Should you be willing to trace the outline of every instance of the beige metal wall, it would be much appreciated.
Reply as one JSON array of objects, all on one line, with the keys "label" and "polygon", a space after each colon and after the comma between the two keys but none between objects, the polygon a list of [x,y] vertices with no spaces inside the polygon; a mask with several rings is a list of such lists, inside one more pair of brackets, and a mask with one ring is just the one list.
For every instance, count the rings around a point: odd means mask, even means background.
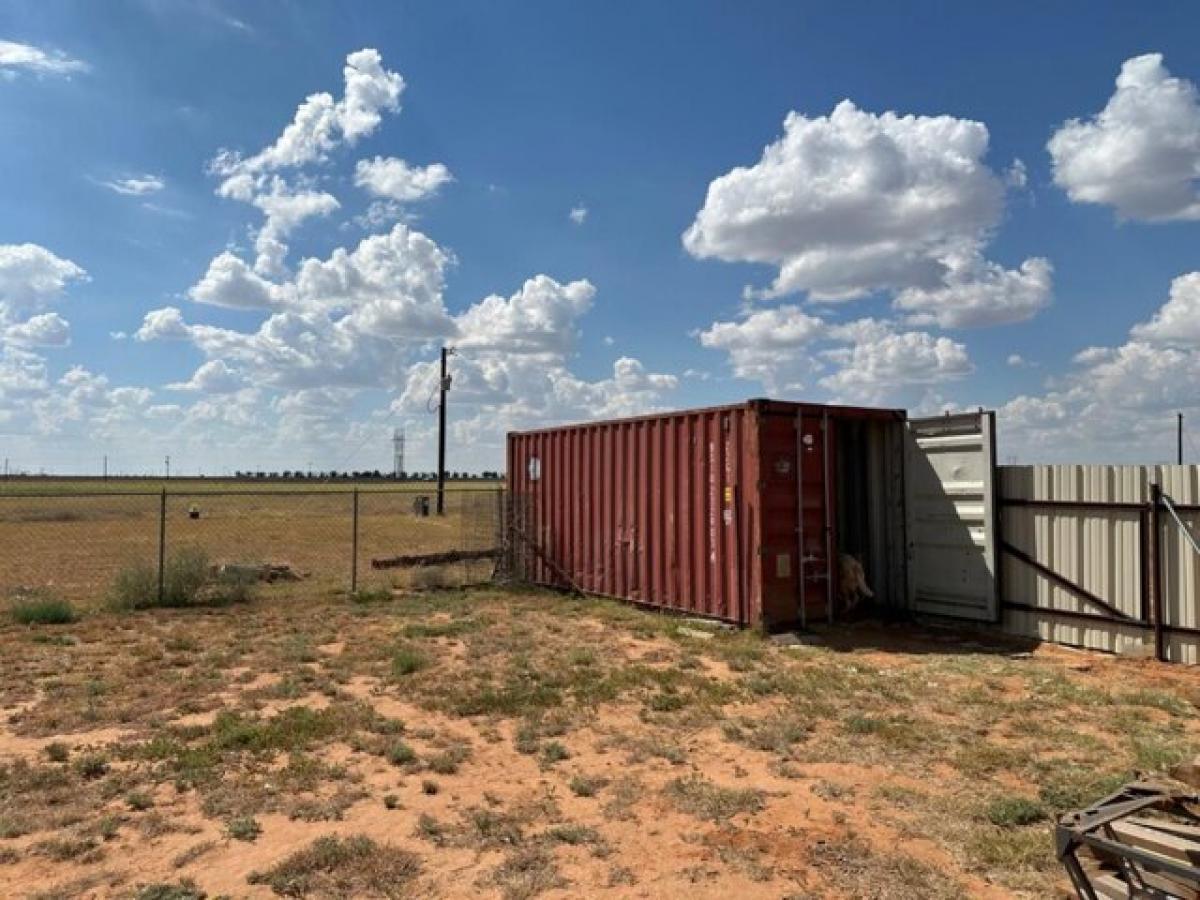
[{"label": "beige metal wall", "polygon": [[[1001,506],[1001,537],[1054,571],[1137,619],[1141,617],[1142,548],[1139,536],[1139,513],[1135,510],[1065,509]],[[999,497],[1006,499],[1147,503],[1154,481],[1177,503],[1200,504],[1200,466],[1037,465],[999,467]],[[1064,644],[1122,653],[1153,655],[1153,634],[1150,630],[1065,618],[1048,614],[1005,609],[1002,622],[1006,631]],[[1200,556],[1191,549],[1176,523],[1164,510],[1161,515],[1162,582],[1166,623],[1195,628],[1200,626]],[[1002,601],[1059,610],[1104,613],[1061,587],[1025,563],[1004,552],[1000,568]],[[1167,658],[1190,665],[1200,663],[1200,636],[1167,634]],[[1183,521],[1200,536],[1200,513],[1182,513]]]}]

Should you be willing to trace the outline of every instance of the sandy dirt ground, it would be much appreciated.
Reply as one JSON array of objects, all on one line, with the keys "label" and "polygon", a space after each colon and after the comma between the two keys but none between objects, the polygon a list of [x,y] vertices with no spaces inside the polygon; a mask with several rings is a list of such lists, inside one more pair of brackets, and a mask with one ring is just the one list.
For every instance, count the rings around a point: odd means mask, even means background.
[{"label": "sandy dirt ground", "polygon": [[499,590],[295,601],[274,588],[245,607],[95,615],[69,626],[0,627],[0,879],[12,897],[454,897],[987,898],[1069,896],[1053,857],[1049,823],[1062,810],[1089,800],[1138,771],[1160,771],[1197,753],[1199,682],[1194,671],[1055,648],[990,642],[984,637],[863,622],[809,637],[791,648],[753,634],[713,631],[609,603]]}]

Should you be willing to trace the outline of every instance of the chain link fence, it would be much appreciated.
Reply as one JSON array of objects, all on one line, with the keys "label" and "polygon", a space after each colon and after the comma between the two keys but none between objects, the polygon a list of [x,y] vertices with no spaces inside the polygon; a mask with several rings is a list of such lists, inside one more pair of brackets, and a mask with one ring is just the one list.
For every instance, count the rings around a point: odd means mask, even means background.
[{"label": "chain link fence", "polygon": [[[407,488],[337,488],[208,489],[183,485],[163,491],[63,492],[0,494],[0,598],[41,591],[84,606],[103,604],[123,571],[152,569],[161,585],[163,572],[181,553],[204,559],[215,570],[224,567],[259,573],[264,580],[288,582],[297,590],[362,591],[465,585],[491,579],[503,539],[503,489],[492,487],[446,489],[444,516],[436,516],[436,491]],[[403,565],[377,569],[375,560],[405,558]]]}]

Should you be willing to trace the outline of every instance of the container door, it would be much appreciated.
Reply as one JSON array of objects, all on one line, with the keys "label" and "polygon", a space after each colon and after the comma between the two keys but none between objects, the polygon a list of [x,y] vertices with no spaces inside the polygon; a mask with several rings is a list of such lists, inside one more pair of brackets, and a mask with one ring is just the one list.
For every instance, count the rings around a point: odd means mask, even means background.
[{"label": "container door", "polygon": [[831,447],[832,429],[827,412],[803,412],[797,419],[799,494],[798,530],[799,534],[800,620],[802,625],[818,621],[832,621],[835,584],[832,564],[833,504],[831,495],[833,451]]},{"label": "container door", "polygon": [[910,420],[907,424],[905,471],[908,544],[908,607],[915,612],[987,622],[998,621],[994,484],[994,412],[979,412]]}]

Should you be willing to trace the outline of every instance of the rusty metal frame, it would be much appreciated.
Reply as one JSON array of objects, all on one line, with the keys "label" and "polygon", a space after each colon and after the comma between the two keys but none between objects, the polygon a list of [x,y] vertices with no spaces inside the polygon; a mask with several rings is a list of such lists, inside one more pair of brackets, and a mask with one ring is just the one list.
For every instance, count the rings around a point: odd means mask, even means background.
[{"label": "rusty metal frame", "polygon": [[1200,825],[1200,818],[1190,807],[1200,804],[1200,797],[1157,782],[1139,781],[1127,785],[1085,809],[1062,816],[1055,826],[1055,855],[1067,871],[1077,895],[1082,900],[1098,900],[1099,896],[1078,856],[1079,852],[1086,849],[1115,865],[1117,870],[1131,888],[1146,886],[1145,873],[1164,874],[1175,880],[1200,887],[1200,868],[1144,849],[1122,841],[1111,828],[1113,823],[1144,811],[1157,810],[1186,819],[1190,825]]},{"label": "rusty metal frame", "polygon": [[[1167,623],[1162,581],[1161,510],[1190,512],[1200,510],[1200,506],[1175,504],[1165,497],[1159,484],[1150,483],[1150,499],[1144,503],[1108,501],[1042,500],[1011,498],[998,498],[998,505],[1001,515],[997,545],[999,550],[1026,564],[1064,590],[1100,609],[1103,613],[1055,609],[1001,599],[1000,609],[1075,619],[1103,622],[1153,631],[1156,660],[1168,662],[1167,636],[1174,634],[1200,636],[1200,629]],[[1003,509],[1008,507],[1077,510],[1115,510],[1138,513],[1138,542],[1141,554],[1141,572],[1139,580],[1138,617],[1130,615],[1044,564],[1003,538]]]}]

